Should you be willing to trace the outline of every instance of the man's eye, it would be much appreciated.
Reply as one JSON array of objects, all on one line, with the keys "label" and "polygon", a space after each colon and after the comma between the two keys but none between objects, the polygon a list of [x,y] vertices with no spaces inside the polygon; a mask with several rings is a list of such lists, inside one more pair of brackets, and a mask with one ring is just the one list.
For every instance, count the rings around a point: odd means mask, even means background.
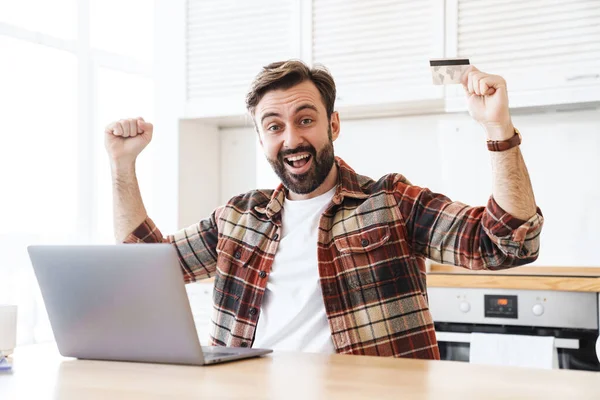
[{"label": "man's eye", "polygon": [[279,126],[275,125],[272,125],[268,127],[267,130],[271,131],[275,132],[273,131],[278,131],[280,129]]},{"label": "man's eye", "polygon": [[301,122],[302,125],[307,125],[313,122],[313,120],[309,118],[304,118],[306,119],[302,119]]}]

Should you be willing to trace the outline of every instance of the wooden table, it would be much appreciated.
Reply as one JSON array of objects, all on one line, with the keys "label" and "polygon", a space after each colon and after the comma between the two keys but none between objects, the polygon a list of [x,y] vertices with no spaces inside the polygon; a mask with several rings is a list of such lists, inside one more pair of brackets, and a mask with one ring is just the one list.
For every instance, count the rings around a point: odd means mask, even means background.
[{"label": "wooden table", "polygon": [[9,375],[0,375],[0,399],[185,399],[195,398],[212,399],[442,399],[598,399],[600,395],[600,373],[560,370],[539,370],[511,367],[488,367],[448,361],[429,361],[341,355],[328,355],[297,353],[277,353],[261,358],[203,367],[78,360],[59,357],[54,346],[38,345],[17,349],[14,356],[14,372]]}]

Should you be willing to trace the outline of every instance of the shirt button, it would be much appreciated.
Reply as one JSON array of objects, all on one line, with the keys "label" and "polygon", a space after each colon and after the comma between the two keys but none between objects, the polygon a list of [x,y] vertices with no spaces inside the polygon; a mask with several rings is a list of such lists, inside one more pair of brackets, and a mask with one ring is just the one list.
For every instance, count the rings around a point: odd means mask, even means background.
[{"label": "shirt button", "polygon": [[365,247],[369,245],[369,240],[367,239],[362,239],[361,244],[364,248]]},{"label": "shirt button", "polygon": [[253,307],[253,308],[250,309],[249,312],[250,315],[253,316],[257,314],[257,309]]},{"label": "shirt button", "polygon": [[246,342],[242,342],[241,345],[241,347],[246,348],[248,347],[248,343]]},{"label": "shirt button", "polygon": [[241,258],[241,254],[242,255],[240,250],[237,250],[234,254],[234,258],[239,260]]},{"label": "shirt button", "polygon": [[279,236],[277,233],[273,236],[273,240],[276,240],[274,241],[278,240]]},{"label": "shirt button", "polygon": [[261,278],[265,278],[267,275],[265,271],[260,271],[259,275],[260,277]]}]

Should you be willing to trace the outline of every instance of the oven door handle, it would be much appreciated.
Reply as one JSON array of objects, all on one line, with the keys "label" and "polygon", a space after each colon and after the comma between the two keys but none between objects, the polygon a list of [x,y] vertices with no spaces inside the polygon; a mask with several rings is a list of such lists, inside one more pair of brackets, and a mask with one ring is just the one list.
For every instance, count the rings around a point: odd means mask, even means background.
[{"label": "oven door handle", "polygon": [[[448,342],[471,343],[471,333],[449,332],[442,332],[436,331],[437,342]],[[580,349],[580,344],[578,339],[559,338],[555,338],[555,347],[558,349]]]}]

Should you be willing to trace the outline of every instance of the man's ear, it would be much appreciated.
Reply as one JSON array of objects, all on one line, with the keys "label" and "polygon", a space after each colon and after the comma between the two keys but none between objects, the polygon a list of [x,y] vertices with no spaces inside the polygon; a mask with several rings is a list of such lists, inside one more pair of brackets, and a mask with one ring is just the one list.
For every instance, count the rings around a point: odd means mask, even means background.
[{"label": "man's ear", "polygon": [[334,141],[338,138],[340,131],[340,124],[339,113],[335,110],[331,115],[330,121],[330,125],[332,134],[332,141]]}]

